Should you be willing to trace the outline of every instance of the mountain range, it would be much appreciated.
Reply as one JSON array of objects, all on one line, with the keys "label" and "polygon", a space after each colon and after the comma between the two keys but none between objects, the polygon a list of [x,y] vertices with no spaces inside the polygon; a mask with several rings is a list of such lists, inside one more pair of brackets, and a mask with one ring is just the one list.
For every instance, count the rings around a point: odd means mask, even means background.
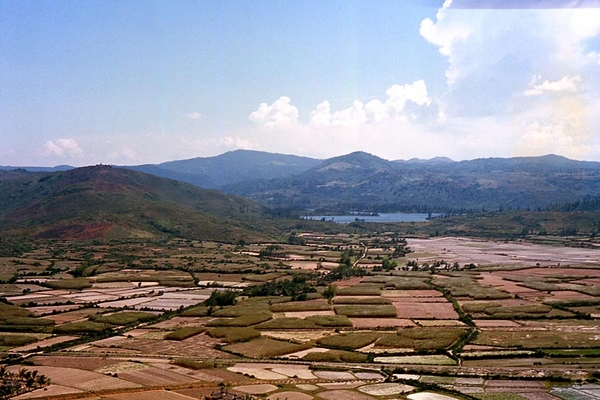
[{"label": "mountain range", "polygon": [[124,167],[128,169],[189,183],[196,186],[215,189],[245,197],[272,208],[312,209],[338,212],[350,210],[377,211],[474,211],[506,209],[538,209],[600,195],[600,163],[571,160],[561,156],[551,155],[538,157],[486,158],[457,162],[441,156],[428,160],[413,159],[389,161],[364,152],[357,152],[324,160],[296,156],[244,150],[236,150],[219,156]]}]

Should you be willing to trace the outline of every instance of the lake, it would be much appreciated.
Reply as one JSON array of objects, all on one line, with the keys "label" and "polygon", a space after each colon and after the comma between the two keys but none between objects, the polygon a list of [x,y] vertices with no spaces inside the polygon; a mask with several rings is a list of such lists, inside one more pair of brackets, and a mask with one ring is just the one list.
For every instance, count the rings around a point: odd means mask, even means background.
[{"label": "lake", "polygon": [[428,217],[439,217],[444,215],[440,213],[433,213],[429,214],[425,213],[380,213],[377,215],[361,215],[357,214],[349,215],[331,215],[301,216],[300,219],[315,220],[319,220],[332,221],[338,223],[348,223],[355,222],[356,218],[357,218],[365,222],[385,223],[394,222],[426,222]]}]

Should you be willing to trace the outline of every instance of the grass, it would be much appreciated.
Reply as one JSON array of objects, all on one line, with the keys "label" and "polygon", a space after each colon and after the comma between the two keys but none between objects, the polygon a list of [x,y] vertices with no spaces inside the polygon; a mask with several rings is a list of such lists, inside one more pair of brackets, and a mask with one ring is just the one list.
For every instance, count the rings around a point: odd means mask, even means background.
[{"label": "grass", "polygon": [[564,349],[554,349],[544,350],[543,353],[548,356],[565,357],[600,357],[600,348],[592,348],[590,349],[578,349],[574,350]]},{"label": "grass", "polygon": [[389,356],[375,357],[375,362],[387,363],[404,364],[429,365],[456,365],[456,361],[452,359],[445,355],[412,355],[410,356]]},{"label": "grass", "polygon": [[213,362],[207,361],[201,362],[194,360],[186,358],[179,358],[172,361],[171,363],[175,365],[195,370],[208,369],[216,368],[218,366]]},{"label": "grass", "polygon": [[0,301],[0,321],[4,321],[12,318],[19,317],[28,317],[32,316],[32,313],[25,309],[15,305],[9,304]]},{"label": "grass", "polygon": [[125,312],[120,312],[109,315],[93,315],[89,317],[91,321],[113,325],[121,326],[151,321],[157,317],[155,314],[144,312],[137,312],[123,311]]},{"label": "grass", "polygon": [[261,336],[260,332],[253,328],[249,328],[211,328],[206,332],[210,337],[222,339],[224,342],[229,343],[246,342],[257,338]]},{"label": "grass", "polygon": [[183,327],[177,329],[174,331],[167,334],[163,339],[170,340],[181,341],[201,333],[206,329],[203,327]]},{"label": "grass", "polygon": [[271,304],[283,301],[289,301],[290,298],[257,297],[244,300],[239,302],[233,306],[228,306],[213,312],[211,316],[220,317],[237,317],[249,314],[255,314],[261,312],[270,312]]},{"label": "grass", "polygon": [[68,323],[53,328],[53,333],[60,334],[87,334],[100,333],[105,331],[111,329],[111,325],[107,324],[90,321],[83,321],[79,322]]},{"label": "grass", "polygon": [[432,287],[423,279],[416,279],[413,277],[380,277],[386,288],[393,288],[397,290],[428,290]]},{"label": "grass", "polygon": [[510,293],[498,289],[491,286],[486,286],[478,284],[475,279],[464,277],[449,277],[444,279],[438,278],[433,280],[433,285],[443,288],[449,291],[453,297],[462,297],[471,298],[477,300],[492,300],[507,299],[512,297]]},{"label": "grass", "polygon": [[224,350],[247,357],[254,358],[266,358],[275,357],[307,349],[312,346],[309,344],[296,344],[262,337],[251,341],[243,343],[236,343],[223,347]]},{"label": "grass", "polygon": [[291,302],[289,303],[281,303],[272,305],[270,309],[273,312],[291,312],[314,311],[328,311],[332,309],[331,305],[321,302]]},{"label": "grass", "polygon": [[323,337],[317,340],[317,344],[321,346],[334,349],[351,350],[355,350],[366,346],[373,343],[386,334],[373,332],[368,332],[364,333],[353,333],[333,335]]},{"label": "grass", "polygon": [[91,283],[88,278],[75,278],[73,279],[69,279],[49,281],[44,282],[42,285],[52,289],[75,290],[81,290],[93,287]]},{"label": "grass", "polygon": [[467,313],[485,313],[488,308],[492,308],[501,307],[501,304],[496,302],[470,302],[468,303],[463,303],[461,306],[463,310]]},{"label": "grass", "polygon": [[180,315],[180,316],[187,317],[203,317],[208,315],[209,307],[203,306],[195,306],[193,307],[183,311]]},{"label": "grass", "polygon": [[380,285],[364,284],[357,285],[345,288],[338,288],[336,292],[336,296],[379,296],[381,292]]},{"label": "grass", "polygon": [[302,360],[306,361],[317,362],[366,362],[368,359],[368,355],[361,353],[338,350],[332,350],[327,352],[312,352],[305,355]]},{"label": "grass", "polygon": [[511,314],[546,314],[552,310],[552,307],[546,305],[538,304],[532,304],[530,305],[502,306],[494,307],[489,307],[485,309],[485,313],[489,315],[500,314],[508,315]]},{"label": "grass", "polygon": [[335,297],[333,300],[333,304],[342,304],[353,305],[362,304],[369,305],[386,304],[390,304],[392,303],[390,299],[379,297],[348,297],[343,296],[339,297]]},{"label": "grass", "polygon": [[331,315],[325,316],[315,315],[317,316],[312,316],[305,318],[305,321],[314,323],[316,325],[323,327],[352,327],[353,325],[351,321],[344,315]]},{"label": "grass", "polygon": [[397,312],[395,307],[391,305],[370,305],[366,306],[354,305],[342,305],[334,307],[335,313],[339,315],[344,315],[348,317],[377,318],[393,318],[397,317]]},{"label": "grass", "polygon": [[524,330],[516,331],[503,330],[485,331],[480,332],[472,344],[494,346],[500,346],[508,348],[517,348],[537,350],[538,349],[558,349],[579,348],[581,349],[594,347],[597,345],[590,340],[590,333],[581,331],[565,329],[567,330],[539,331],[528,331]]},{"label": "grass", "polygon": [[34,336],[15,334],[0,334],[0,346],[5,347],[15,347],[22,346],[36,342],[39,339]]},{"label": "grass", "polygon": [[396,335],[386,335],[381,337],[375,344],[376,347],[403,348],[410,348],[419,351],[431,351],[449,348],[465,334],[467,330],[460,328],[429,328],[412,328],[399,330]]},{"label": "grass", "polygon": [[229,319],[225,318],[220,318],[209,321],[205,326],[214,327],[246,327],[254,325],[260,324],[271,319],[272,317],[271,313],[262,311],[252,314],[247,314],[243,315],[233,318]]},{"label": "grass", "polygon": [[478,399],[485,400],[527,400],[527,398],[521,396],[516,394],[508,393],[475,393],[470,395]]},{"label": "grass", "polygon": [[294,317],[286,317],[282,318],[278,318],[270,320],[255,326],[256,329],[266,330],[281,329],[311,329],[318,328],[317,324],[312,321]]}]

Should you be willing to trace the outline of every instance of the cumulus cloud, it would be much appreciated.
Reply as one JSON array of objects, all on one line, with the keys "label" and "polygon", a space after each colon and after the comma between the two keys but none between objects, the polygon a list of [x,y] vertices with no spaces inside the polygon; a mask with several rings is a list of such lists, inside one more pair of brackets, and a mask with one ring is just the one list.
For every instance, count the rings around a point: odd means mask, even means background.
[{"label": "cumulus cloud", "polygon": [[592,54],[599,49],[590,49],[590,38],[597,37],[600,31],[600,9],[534,9],[502,10],[476,9],[454,9],[450,1],[446,1],[433,20],[428,18],[421,22],[420,33],[426,41],[435,45],[449,63],[445,71],[449,92],[446,101],[455,112],[476,115],[489,115],[505,109],[516,93],[523,93],[523,89],[529,82],[532,75],[553,76],[559,70],[562,76],[587,78],[586,74],[591,74],[590,66],[594,64],[597,75],[597,65]]},{"label": "cumulus cloud", "polygon": [[542,83],[538,85],[534,84],[541,78],[537,76],[533,79],[531,84],[532,88],[524,91],[525,96],[538,96],[546,92],[551,92],[576,91],[581,80],[581,76],[575,76],[571,77],[565,76],[558,81],[552,82],[546,80]]},{"label": "cumulus cloud", "polygon": [[[384,101],[374,99],[365,104],[359,100],[355,100],[350,107],[333,111],[330,102],[326,100],[318,104],[315,109],[311,111],[308,126],[313,128],[336,127],[352,127],[356,128],[368,124],[376,124],[393,120],[405,121],[409,116],[405,111],[407,103],[411,102],[419,106],[429,106],[432,101],[428,96],[426,84],[422,79],[409,84],[400,85],[396,84],[385,91],[387,97]],[[256,111],[250,114],[249,119],[254,122],[266,128],[290,128],[301,126],[298,121],[298,109],[290,104],[290,98],[283,96],[271,105],[263,102]],[[411,118],[416,117],[411,114]]]},{"label": "cumulus cloud", "polygon": [[298,122],[298,109],[294,106],[290,104],[291,100],[290,97],[282,96],[272,104],[261,103],[258,109],[249,115],[250,120],[263,126],[268,129],[281,128],[290,128],[296,126]]},{"label": "cumulus cloud", "polygon": [[52,141],[47,141],[43,147],[43,154],[48,155],[62,157],[68,156],[71,157],[79,157],[83,155],[83,152],[78,143],[73,139],[67,139],[61,138],[56,141],[56,144]]}]

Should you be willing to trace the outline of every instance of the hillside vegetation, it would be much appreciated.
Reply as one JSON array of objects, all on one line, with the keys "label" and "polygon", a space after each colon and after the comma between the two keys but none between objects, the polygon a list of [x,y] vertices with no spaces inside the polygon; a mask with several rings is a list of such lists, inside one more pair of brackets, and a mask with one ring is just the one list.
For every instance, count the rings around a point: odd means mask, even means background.
[{"label": "hillside vegetation", "polygon": [[128,170],[99,165],[52,173],[30,173],[23,171],[0,171],[0,216],[4,228],[44,238],[88,238],[156,237],[164,235],[224,241],[251,240],[267,240],[269,232],[261,220],[267,217],[262,207],[245,199],[211,190],[202,189],[189,184]]}]

